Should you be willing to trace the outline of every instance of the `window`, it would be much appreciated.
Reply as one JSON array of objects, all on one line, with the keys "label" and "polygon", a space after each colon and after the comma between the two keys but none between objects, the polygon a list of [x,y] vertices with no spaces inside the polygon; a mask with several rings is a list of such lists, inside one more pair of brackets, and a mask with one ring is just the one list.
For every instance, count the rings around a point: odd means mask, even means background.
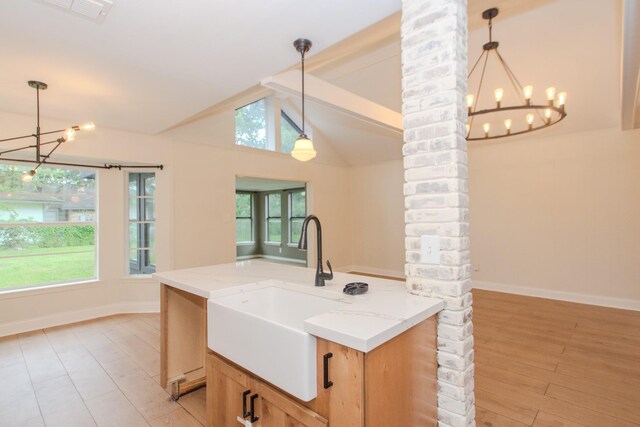
[{"label": "window", "polygon": [[156,188],[155,173],[129,173],[128,187],[129,191],[129,274],[150,274],[156,272],[155,235],[155,192]]},{"label": "window", "polygon": [[266,195],[266,242],[279,243],[282,241],[281,232],[282,225],[281,202],[281,194],[275,193]]},{"label": "window", "polygon": [[297,139],[302,132],[302,131],[290,117],[283,111],[281,111],[281,151],[284,153],[289,153],[293,150],[294,144]]},{"label": "window", "polygon": [[306,194],[304,190],[290,193],[289,196],[289,243],[298,243],[301,235],[302,224],[306,215]]},{"label": "window", "polygon": [[253,229],[252,231],[253,217],[252,212],[253,198],[252,194],[248,193],[236,193],[236,239],[237,243],[253,243]]},{"label": "window", "polygon": [[15,288],[34,287],[50,284],[82,281],[96,278],[96,246],[95,242],[96,220],[96,173],[92,170],[51,168],[42,164],[30,183],[21,181],[22,172],[32,168],[0,163],[0,278],[0,291]]},{"label": "window", "polygon": [[266,103],[264,98],[257,101],[237,109],[235,112],[236,136],[236,144],[248,147],[263,149],[267,149],[266,114]]}]

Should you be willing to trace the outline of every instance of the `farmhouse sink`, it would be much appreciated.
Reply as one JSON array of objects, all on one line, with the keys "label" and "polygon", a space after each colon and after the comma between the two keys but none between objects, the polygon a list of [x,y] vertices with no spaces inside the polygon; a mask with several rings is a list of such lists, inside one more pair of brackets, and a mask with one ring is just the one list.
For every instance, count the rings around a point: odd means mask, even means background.
[{"label": "farmhouse sink", "polygon": [[238,289],[236,294],[224,296],[211,296],[208,302],[208,344],[209,348],[305,402],[316,398],[316,338],[303,330],[303,323],[305,319],[343,307],[348,303],[338,300],[332,292],[325,291],[326,297],[321,294],[298,291],[294,289],[274,285],[258,288]]}]

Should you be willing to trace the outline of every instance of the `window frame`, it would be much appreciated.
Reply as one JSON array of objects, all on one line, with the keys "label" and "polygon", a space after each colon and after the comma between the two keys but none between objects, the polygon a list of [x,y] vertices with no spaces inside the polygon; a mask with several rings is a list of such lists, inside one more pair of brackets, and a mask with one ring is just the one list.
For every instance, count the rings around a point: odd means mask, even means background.
[{"label": "window frame", "polygon": [[290,154],[291,151],[283,151],[282,134],[282,120],[287,123],[300,135],[303,133],[302,129],[295,122],[281,107],[280,112],[281,123],[280,126],[280,152],[284,154]]},{"label": "window frame", "polygon": [[255,200],[254,193],[249,191],[242,191],[236,190],[235,197],[240,194],[245,194],[250,196],[250,217],[238,217],[237,209],[235,215],[236,221],[236,225],[238,219],[249,219],[251,226],[251,233],[250,240],[246,241],[238,241],[236,233],[236,246],[255,245],[255,234],[254,219],[255,205],[254,207]]},{"label": "window frame", "polygon": [[[43,221],[22,221],[10,222],[0,221],[0,228],[4,228],[25,227],[29,228],[44,227],[73,227],[92,226],[94,235],[93,242],[93,274],[91,277],[72,279],[59,280],[35,284],[32,283],[7,287],[0,287],[0,300],[5,295],[24,292],[37,293],[50,289],[69,286],[92,285],[99,282],[99,224],[98,197],[99,199],[99,177],[97,169],[88,167],[65,166],[49,165],[43,165],[43,168],[62,170],[76,170],[86,172],[93,174],[94,186],[94,191],[93,220],[89,221],[44,221],[45,212],[43,212]],[[43,256],[55,256],[55,252],[52,254],[36,254],[0,256],[0,260],[7,258]],[[2,164],[26,170],[23,165],[9,162],[7,163],[3,162]],[[61,252],[57,254],[71,253],[69,252]]]},{"label": "window frame", "polygon": [[[134,277],[148,277],[157,271],[157,255],[156,248],[148,245],[143,247],[139,245],[145,235],[144,228],[144,224],[150,224],[157,228],[157,211],[156,207],[157,203],[157,182],[156,180],[156,192],[149,196],[145,195],[145,189],[144,180],[150,176],[157,180],[157,175],[155,172],[141,171],[131,171],[126,173],[126,193],[127,197],[126,210],[127,225],[126,230],[126,238],[127,244],[125,253],[126,257],[127,275]],[[137,192],[135,198],[137,201],[136,205],[137,213],[137,220],[130,219],[130,209],[132,196],[129,192],[129,185],[132,175],[137,175],[136,184],[136,188]],[[146,220],[146,206],[145,201],[149,199],[153,201],[154,209],[154,215],[153,220]],[[131,247],[131,239],[130,232],[132,224],[136,224],[137,232],[137,239],[138,244],[135,249]],[[151,264],[151,251],[156,252],[156,264]],[[146,252],[147,256],[147,263],[141,262],[141,252]],[[135,267],[131,258],[131,251],[136,250],[136,256]],[[149,236],[149,241],[144,243],[150,244],[151,240]],[[131,272],[134,267],[137,272]]]},{"label": "window frame", "polygon": [[[298,242],[292,240],[293,220],[298,219],[304,220],[306,218],[307,208],[307,198],[306,189],[301,189],[299,190],[294,190],[289,193],[288,198],[288,246],[297,246]],[[305,212],[303,217],[293,216],[293,200],[294,194],[298,194],[303,192],[304,196],[305,208]]]},{"label": "window frame", "polygon": [[[265,204],[264,213],[265,229],[264,244],[269,245],[278,246],[282,246],[282,195],[279,191],[265,194]],[[280,220],[281,226],[280,237],[280,241],[275,241],[269,240],[269,219],[276,219]],[[271,216],[269,198],[271,196],[276,196],[280,197],[280,212],[278,212],[278,216]]]}]

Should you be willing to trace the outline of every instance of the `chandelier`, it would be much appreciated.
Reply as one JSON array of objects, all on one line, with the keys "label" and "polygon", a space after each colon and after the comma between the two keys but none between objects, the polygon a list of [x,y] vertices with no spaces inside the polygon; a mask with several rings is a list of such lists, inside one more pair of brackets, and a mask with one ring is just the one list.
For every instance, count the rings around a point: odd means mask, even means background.
[{"label": "chandelier", "polygon": [[[566,92],[556,93],[555,87],[548,87],[545,91],[546,103],[535,103],[532,99],[534,86],[521,84],[498,50],[499,42],[492,39],[492,19],[496,17],[499,11],[496,7],[483,11],[482,17],[488,21],[489,41],[483,45],[483,50],[468,75],[469,80],[483,59],[479,83],[475,94],[468,94],[465,99],[468,109],[468,121],[466,127],[466,140],[471,141],[495,139],[518,135],[546,128],[558,123],[566,117],[565,105],[567,98]],[[479,107],[478,103],[480,98],[487,65],[490,56],[494,56],[504,71],[520,103],[515,105],[503,105],[503,98],[506,90],[501,87],[495,89],[493,93],[495,100],[495,105]],[[502,121],[503,126],[498,129],[491,129],[492,123]]]},{"label": "chandelier", "polygon": [[[36,128],[34,133],[0,140],[0,143],[25,139],[34,138],[35,142],[32,144],[4,150],[0,150],[0,160],[35,164],[37,165],[28,172],[24,171],[21,179],[25,182],[31,182],[33,178],[37,173],[38,168],[44,164],[68,166],[74,166],[106,169],[139,168],[154,168],[162,170],[164,165],[155,165],[151,166],[147,165],[123,165],[115,164],[94,165],[78,163],[58,162],[50,160],[52,154],[63,144],[69,143],[75,140],[78,132],[95,130],[95,124],[92,122],[87,122],[64,129],[42,132],[40,125],[40,90],[47,90],[48,84],[38,81],[28,81],[28,85],[36,90]],[[4,156],[7,154],[21,151],[30,149],[35,149],[35,156],[33,160],[21,158],[8,158]],[[51,134],[60,134],[60,136],[50,141],[42,142],[43,136],[53,135]]]}]

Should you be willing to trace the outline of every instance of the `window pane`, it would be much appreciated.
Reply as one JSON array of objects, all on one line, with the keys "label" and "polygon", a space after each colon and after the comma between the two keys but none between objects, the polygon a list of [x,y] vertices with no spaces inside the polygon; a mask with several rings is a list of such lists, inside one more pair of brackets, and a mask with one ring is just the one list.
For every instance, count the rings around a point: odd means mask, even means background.
[{"label": "window pane", "polygon": [[252,198],[251,194],[242,194],[236,193],[236,218],[251,218],[251,198]]},{"label": "window pane", "polygon": [[130,223],[129,228],[129,245],[130,249],[135,249],[139,247],[140,247],[138,240],[138,228],[139,224],[137,223]]},{"label": "window pane", "polygon": [[280,217],[276,219],[268,219],[268,225],[267,223],[268,232],[267,241],[274,242],[281,242],[281,222]]},{"label": "window pane", "polygon": [[155,179],[155,174],[142,174],[144,181],[144,195],[147,196],[151,196],[155,195],[155,186],[156,188]]},{"label": "window pane", "polygon": [[291,222],[291,232],[290,230],[291,236],[291,243],[298,243],[300,239],[301,232],[302,226],[304,220],[302,219],[292,219]]},{"label": "window pane", "polygon": [[155,203],[153,198],[146,198],[144,199],[145,209],[145,220],[147,221],[151,221],[155,220]]},{"label": "window pane", "polygon": [[41,166],[31,182],[27,183],[21,181],[22,172],[31,168],[0,163],[0,222],[75,222],[80,221],[93,222],[95,218],[95,203],[96,197],[95,172],[83,170],[71,170],[51,168],[45,166]]},{"label": "window pane", "polygon": [[84,226],[36,226],[0,227],[0,289],[5,288],[32,286],[55,282],[61,282],[85,280],[95,278],[95,228],[92,224]]},{"label": "window pane", "polygon": [[268,217],[271,218],[277,217],[281,217],[281,194],[268,194]]},{"label": "window pane", "polygon": [[266,125],[265,100],[262,99],[253,103],[237,109],[235,113],[236,133],[236,144],[244,146],[263,149],[267,149],[266,138]]},{"label": "window pane", "polygon": [[130,198],[129,203],[129,219],[135,221],[139,220],[138,203],[140,199],[138,198]]},{"label": "window pane", "polygon": [[134,197],[138,195],[137,174],[129,174],[129,181],[128,185],[129,191],[129,195],[130,197]]},{"label": "window pane", "polygon": [[281,151],[285,153],[289,153],[293,150],[294,144],[296,140],[302,132],[299,127],[295,127],[291,124],[287,115],[283,112],[281,112]]},{"label": "window pane", "polygon": [[291,211],[291,217],[306,217],[306,203],[305,192],[303,191],[301,192],[295,192],[291,194],[291,204],[292,202]]},{"label": "window pane", "polygon": [[236,218],[236,242],[247,242],[252,241],[252,220],[245,218]]}]

